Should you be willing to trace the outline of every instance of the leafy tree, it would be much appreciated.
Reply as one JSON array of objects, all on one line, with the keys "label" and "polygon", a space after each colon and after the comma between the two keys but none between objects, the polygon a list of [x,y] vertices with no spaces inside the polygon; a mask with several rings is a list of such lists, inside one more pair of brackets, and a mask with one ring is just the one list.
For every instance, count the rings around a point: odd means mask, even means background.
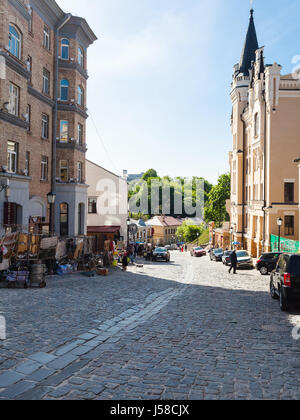
[{"label": "leafy tree", "polygon": [[204,230],[204,225],[198,226],[193,225],[188,222],[184,222],[177,230],[177,237],[182,239],[184,242],[189,243],[194,241],[201,236]]},{"label": "leafy tree", "polygon": [[158,178],[158,175],[156,170],[154,169],[150,169],[143,175],[142,180],[149,182],[147,181],[151,178]]},{"label": "leafy tree", "polygon": [[205,210],[205,218],[206,222],[214,221],[217,227],[221,226],[223,222],[231,220],[226,210],[226,202],[230,197],[231,181],[230,174],[224,174],[219,177],[217,185],[212,188],[208,195],[208,201]]}]

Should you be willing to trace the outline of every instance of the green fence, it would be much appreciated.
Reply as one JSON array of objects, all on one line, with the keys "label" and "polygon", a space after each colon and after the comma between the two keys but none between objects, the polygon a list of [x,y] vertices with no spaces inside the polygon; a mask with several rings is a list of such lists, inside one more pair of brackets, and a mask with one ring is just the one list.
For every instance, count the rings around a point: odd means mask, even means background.
[{"label": "green fence", "polygon": [[[281,238],[280,241],[280,251],[289,252],[299,252],[300,250],[300,242],[291,240],[285,238]],[[275,235],[271,235],[271,251],[274,252],[278,251],[278,247],[279,237]]]}]

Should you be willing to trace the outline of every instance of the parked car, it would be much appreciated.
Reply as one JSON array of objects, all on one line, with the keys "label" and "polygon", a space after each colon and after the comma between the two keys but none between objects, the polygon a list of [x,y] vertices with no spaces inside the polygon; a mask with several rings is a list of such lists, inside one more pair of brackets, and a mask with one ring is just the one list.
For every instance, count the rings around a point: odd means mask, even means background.
[{"label": "parked car", "polygon": [[154,252],[153,253],[152,261],[164,260],[167,262],[171,261],[170,260],[170,252],[165,248],[156,248]]},{"label": "parked car", "polygon": [[223,255],[222,260],[223,264],[227,266],[230,265],[230,256],[232,252],[233,251],[225,251]]},{"label": "parked car", "polygon": [[254,264],[253,260],[248,251],[241,250],[236,252],[237,256],[237,267],[240,268],[247,268],[252,269],[254,268]]},{"label": "parked car", "polygon": [[271,298],[280,300],[280,307],[282,311],[286,311],[289,309],[289,305],[292,300],[300,302],[300,254],[282,254],[279,258],[276,268],[271,274],[270,289]]},{"label": "parked car", "polygon": [[201,247],[194,247],[196,248],[192,248],[191,252],[191,256],[194,257],[201,257],[206,256],[206,251]]},{"label": "parked car", "polygon": [[270,273],[276,268],[279,258],[282,253],[280,252],[276,252],[272,253],[264,253],[257,262],[256,267],[256,268],[262,275],[266,275]]},{"label": "parked car", "polygon": [[224,253],[223,249],[219,249],[221,248],[217,249],[213,249],[211,253],[210,254],[210,258],[212,261],[221,262],[222,262],[222,258]]}]

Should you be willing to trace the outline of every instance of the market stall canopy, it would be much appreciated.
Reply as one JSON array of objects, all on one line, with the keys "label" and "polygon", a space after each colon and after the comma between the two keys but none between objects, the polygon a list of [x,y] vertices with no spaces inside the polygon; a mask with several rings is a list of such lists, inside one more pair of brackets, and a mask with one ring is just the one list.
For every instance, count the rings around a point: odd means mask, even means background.
[{"label": "market stall canopy", "polygon": [[89,226],[91,227],[87,227],[87,232],[92,234],[94,233],[113,234],[119,232],[121,228],[120,226]]}]

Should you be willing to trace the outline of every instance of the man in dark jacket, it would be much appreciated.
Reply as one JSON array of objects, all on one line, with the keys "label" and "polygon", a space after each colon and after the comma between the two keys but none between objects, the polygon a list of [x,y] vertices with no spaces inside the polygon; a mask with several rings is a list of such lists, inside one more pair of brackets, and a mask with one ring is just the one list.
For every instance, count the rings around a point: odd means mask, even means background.
[{"label": "man in dark jacket", "polygon": [[232,269],[234,270],[234,274],[236,274],[237,266],[237,261],[238,263],[236,251],[235,250],[231,253],[230,258],[231,266],[229,270],[229,273],[231,273]]}]

